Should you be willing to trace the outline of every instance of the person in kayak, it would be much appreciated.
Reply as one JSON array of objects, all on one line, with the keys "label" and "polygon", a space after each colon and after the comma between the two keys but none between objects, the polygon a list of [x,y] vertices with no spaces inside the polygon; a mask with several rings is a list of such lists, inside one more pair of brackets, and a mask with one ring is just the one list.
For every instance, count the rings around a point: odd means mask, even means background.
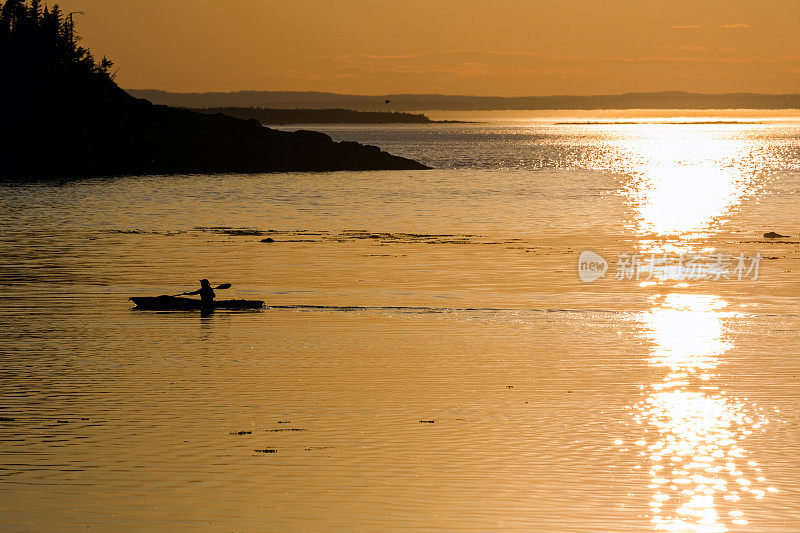
[{"label": "person in kayak", "polygon": [[208,279],[200,279],[201,288],[195,291],[184,293],[186,295],[200,295],[201,302],[205,305],[210,306],[213,302],[216,295]]}]

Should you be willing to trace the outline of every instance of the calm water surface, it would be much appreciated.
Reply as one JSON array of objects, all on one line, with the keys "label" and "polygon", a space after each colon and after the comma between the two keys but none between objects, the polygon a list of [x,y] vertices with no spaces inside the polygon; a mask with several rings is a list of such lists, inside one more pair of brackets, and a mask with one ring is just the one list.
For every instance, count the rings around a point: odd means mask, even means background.
[{"label": "calm water surface", "polygon": [[[555,119],[495,120],[487,123],[420,126],[319,126],[334,137],[372,143],[430,164],[436,171],[305,174],[141,177],[0,188],[0,327],[0,528],[12,531],[145,530],[280,531],[476,530],[563,531],[800,531],[798,379],[800,375],[800,229],[795,215],[800,197],[800,121],[772,116],[733,124],[701,124],[698,118],[618,124],[557,124]],[[692,254],[754,257],[761,254],[758,279],[685,280],[669,275],[619,279],[620,257]],[[257,312],[167,313],[132,311],[128,296],[182,293],[203,277],[234,284],[226,295],[264,299],[269,307]],[[578,255],[588,249],[608,260],[607,276],[587,284],[578,275]],[[761,236],[772,230],[795,236],[772,241]]]}]

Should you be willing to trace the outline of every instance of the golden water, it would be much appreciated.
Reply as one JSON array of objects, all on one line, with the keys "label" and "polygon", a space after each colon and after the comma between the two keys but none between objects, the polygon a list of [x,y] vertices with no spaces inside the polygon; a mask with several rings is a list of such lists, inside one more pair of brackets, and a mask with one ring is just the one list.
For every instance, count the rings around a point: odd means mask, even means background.
[{"label": "golden water", "polygon": [[[391,128],[328,128],[335,137],[369,140],[437,165],[435,171],[130,178],[1,188],[0,283],[0,418],[0,526],[10,531],[139,530],[285,531],[468,530],[572,531],[800,531],[798,390],[800,230],[794,217],[800,196],[798,129],[794,122],[720,125],[672,124],[561,126],[539,122]],[[617,254],[677,253],[762,253],[758,281],[615,280],[612,267]],[[203,277],[234,284],[230,296],[266,299],[269,307],[259,312],[167,313],[132,311],[128,296],[182,293]],[[612,266],[605,279],[581,283],[576,261],[584,249],[602,254]],[[796,237],[774,241],[760,237],[770,229]]]}]

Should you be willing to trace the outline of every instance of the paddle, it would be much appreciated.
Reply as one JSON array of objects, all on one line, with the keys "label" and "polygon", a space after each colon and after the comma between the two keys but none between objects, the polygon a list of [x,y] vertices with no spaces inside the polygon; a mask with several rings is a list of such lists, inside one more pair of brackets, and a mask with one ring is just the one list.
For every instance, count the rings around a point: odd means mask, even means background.
[{"label": "paddle", "polygon": [[[214,290],[222,290],[231,288],[231,283],[224,283],[212,288]],[[170,297],[174,297],[189,294],[186,292],[174,295],[170,295]]]}]

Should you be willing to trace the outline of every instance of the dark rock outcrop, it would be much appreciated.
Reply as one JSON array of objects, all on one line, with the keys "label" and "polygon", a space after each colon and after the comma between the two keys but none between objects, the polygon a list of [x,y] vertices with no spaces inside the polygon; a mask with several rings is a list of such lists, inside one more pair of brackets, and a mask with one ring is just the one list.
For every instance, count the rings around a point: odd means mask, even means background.
[{"label": "dark rock outcrop", "polygon": [[81,47],[71,17],[63,15],[57,7],[43,10],[40,4],[28,4],[23,0],[0,1],[0,69],[4,74],[0,89],[0,178],[14,181],[64,179],[81,177],[149,174],[361,170],[398,170],[427,169],[423,164],[383,152],[379,148],[350,142],[336,142],[322,133],[301,131],[292,133],[262,127],[257,120],[246,120],[218,114],[211,115],[158,105],[132,97],[114,83],[110,60],[96,61],[89,51]]},{"label": "dark rock outcrop", "polygon": [[208,115],[180,109],[153,105],[146,101],[129,98],[113,104],[74,105],[52,110],[44,117],[34,112],[0,128],[1,175],[8,179],[57,179],[75,177],[138,174],[202,173],[359,170],[408,170],[429,168],[419,163],[383,152],[379,148],[351,142],[335,142],[327,135],[312,131],[285,132],[263,127],[257,122],[220,115]]}]

